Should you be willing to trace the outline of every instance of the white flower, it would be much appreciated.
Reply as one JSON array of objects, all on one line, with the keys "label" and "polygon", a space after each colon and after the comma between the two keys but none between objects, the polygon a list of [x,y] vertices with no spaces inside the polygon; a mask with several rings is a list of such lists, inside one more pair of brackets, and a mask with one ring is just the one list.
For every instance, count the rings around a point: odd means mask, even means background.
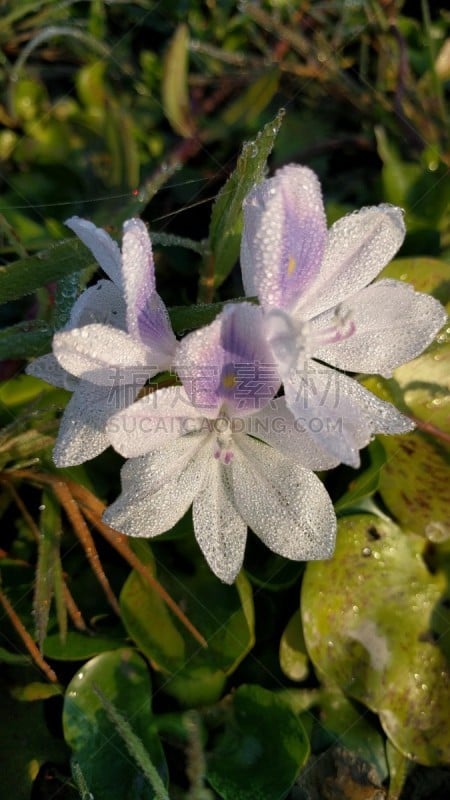
[{"label": "white flower", "polygon": [[[335,465],[337,460],[329,455],[302,429],[298,429],[282,398],[273,400],[279,384],[270,363],[270,353],[262,335],[262,314],[260,309],[249,304],[227,306],[212,324],[187,336],[180,345],[178,357],[184,385],[157,390],[111,418],[107,431],[115,448],[130,459],[122,469],[122,495],[104,514],[109,525],[131,536],[153,537],[171,528],[193,504],[193,521],[196,538],[211,568],[227,584],[234,580],[242,565],[248,524],[270,549],[288,558],[302,560],[331,557],[334,546],[336,522],[331,501],[321,482],[311,470]],[[264,379],[259,379],[255,369],[263,371]]]},{"label": "white flower", "polygon": [[28,372],[54,385],[74,391],[64,412],[54,451],[54,462],[61,467],[82,463],[103,451],[110,444],[105,430],[108,419],[120,409],[134,401],[139,391],[149,378],[170,366],[175,356],[177,342],[172,331],[165,306],[156,291],[151,243],[144,223],[137,219],[131,219],[124,224],[122,253],[106,232],[87,221],[74,217],[66,223],[90,250],[110,280],[101,280],[82,294],[75,304],[67,326],[53,338],[53,353],[37,359],[27,368]]},{"label": "white flower", "polygon": [[[265,314],[265,334],[282,380],[287,404],[295,417],[304,419],[319,442],[340,461],[355,466],[359,465],[359,449],[365,446],[375,433],[400,433],[412,429],[412,423],[389,404],[381,401],[351,378],[327,366],[352,372],[373,373],[389,376],[396,367],[414,358],[425,349],[446,319],[445,311],[436,300],[399,281],[384,280],[368,285],[391,259],[402,243],[405,231],[401,209],[388,205],[364,208],[339,220],[327,231],[320,186],[316,175],[306,167],[290,165],[278,171],[276,175],[253,188],[244,202],[244,226],[240,261],[247,296],[257,296]],[[322,420],[322,426],[311,424],[312,418]]]}]

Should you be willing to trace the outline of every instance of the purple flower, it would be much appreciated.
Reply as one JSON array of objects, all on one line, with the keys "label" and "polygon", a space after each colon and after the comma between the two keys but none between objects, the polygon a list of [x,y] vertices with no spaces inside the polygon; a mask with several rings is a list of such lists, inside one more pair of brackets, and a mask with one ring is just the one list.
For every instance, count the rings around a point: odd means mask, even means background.
[{"label": "purple flower", "polygon": [[56,334],[53,341],[53,353],[37,359],[28,367],[28,372],[54,385],[73,391],[73,395],[63,414],[54,451],[54,462],[60,467],[78,464],[92,458],[109,446],[106,428],[107,420],[120,409],[133,402],[142,386],[155,374],[172,366],[177,345],[164,304],[155,290],[154,266],[150,239],[145,224],[136,218],[125,222],[122,251],[106,232],[87,221],[74,217],[66,223],[90,250],[110,280],[101,280],[82,294],[75,304],[69,321],[64,330]]},{"label": "purple flower", "polygon": [[105,513],[105,519],[111,526],[132,536],[153,537],[171,528],[193,504],[193,519],[195,535],[208,563],[217,576],[229,584],[234,580],[242,565],[248,524],[270,549],[288,558],[302,560],[330,557],[334,547],[336,521],[331,501],[321,482],[310,470],[335,465],[338,461],[325,451],[301,428],[297,428],[283,398],[274,399],[280,382],[273,372],[271,355],[262,332],[263,316],[259,307],[245,303],[227,306],[212,324],[185,337],[178,349],[179,372],[184,385],[159,390],[143,398],[110,419],[108,433],[113,446],[129,460],[122,469],[122,495]]},{"label": "purple flower", "polygon": [[[445,311],[436,300],[399,281],[385,280],[369,285],[395,254],[403,241],[405,230],[401,209],[390,205],[363,208],[340,219],[327,231],[319,180],[307,167],[288,165],[250,191],[244,203],[244,227],[241,251],[241,263],[245,290],[248,296],[257,296],[265,314],[264,333],[282,381],[287,405],[296,419],[303,419],[319,443],[340,461],[355,466],[359,465],[359,449],[365,446],[375,433],[400,433],[412,429],[412,423],[388,403],[381,401],[342,371],[373,373],[389,376],[396,367],[414,358],[425,349],[446,319]],[[311,425],[314,418],[324,423]]]}]

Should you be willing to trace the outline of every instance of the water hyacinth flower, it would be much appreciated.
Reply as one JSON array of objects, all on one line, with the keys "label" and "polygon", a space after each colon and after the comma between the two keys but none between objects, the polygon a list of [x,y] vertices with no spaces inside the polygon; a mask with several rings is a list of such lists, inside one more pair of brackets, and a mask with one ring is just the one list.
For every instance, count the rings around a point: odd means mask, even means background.
[{"label": "water hyacinth flower", "polygon": [[73,395],[64,412],[54,450],[54,462],[61,467],[81,463],[97,455],[110,445],[106,432],[107,421],[119,409],[134,401],[140,389],[150,377],[172,365],[177,345],[163,301],[155,291],[155,277],[151,243],[145,224],[137,218],[124,223],[122,251],[106,232],[86,220],[74,217],[65,222],[90,250],[110,280],[101,280],[82,294],[75,304],[66,328],[54,336],[53,353],[35,360],[28,368],[28,372],[57,386],[73,391]]},{"label": "water hyacinth flower", "polygon": [[114,528],[132,536],[152,537],[170,529],[192,505],[195,536],[211,569],[223,582],[232,583],[242,566],[248,525],[271,550],[288,558],[302,560],[326,558],[333,553],[336,522],[331,500],[321,482],[311,470],[334,466],[337,460],[321,448],[303,428],[297,428],[283,398],[273,399],[280,383],[273,373],[270,352],[262,334],[263,315],[258,307],[245,303],[226,307],[211,324],[186,336],[179,346],[178,363],[183,385],[160,389],[146,396],[111,418],[107,432],[114,447],[129,459],[122,470],[122,495],[105,513],[105,521]]},{"label": "water hyacinth flower", "polygon": [[[294,417],[305,419],[312,435],[341,462],[357,467],[359,463],[359,450],[369,442],[375,433],[403,433],[414,426],[390,404],[380,400],[341,371],[376,373],[388,377],[396,367],[414,358],[425,349],[446,319],[445,311],[438,301],[399,281],[386,279],[370,284],[397,252],[404,238],[405,228],[401,209],[387,204],[363,208],[338,220],[328,232],[319,181],[314,172],[303,166],[288,165],[250,191],[244,203],[244,226],[241,250],[241,265],[246,296],[257,296],[265,314],[264,333],[283,384],[286,402]],[[323,425],[311,424],[314,419],[322,420]]]}]

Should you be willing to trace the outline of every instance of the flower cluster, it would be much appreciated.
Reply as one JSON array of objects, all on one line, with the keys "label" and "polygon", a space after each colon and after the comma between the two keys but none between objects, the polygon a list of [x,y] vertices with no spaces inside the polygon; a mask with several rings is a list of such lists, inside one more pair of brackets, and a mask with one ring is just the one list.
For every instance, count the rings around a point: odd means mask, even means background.
[{"label": "flower cluster", "polygon": [[[371,283],[400,247],[405,231],[401,209],[387,205],[364,208],[337,221],[328,232],[319,182],[312,170],[291,164],[253,188],[245,200],[241,260],[244,288],[253,302],[228,303],[212,323],[176,341],[165,306],[156,291],[151,243],[145,225],[135,218],[125,223],[121,251],[105,232],[76,217],[67,223],[93,254],[108,277],[84,292],[76,303],[66,328],[54,336],[53,353],[36,360],[28,371],[74,393],[62,418],[54,455],[57,466],[78,464],[98,454],[110,444],[127,459],[122,471],[122,494],[106,511],[105,520],[114,528],[132,536],[152,537],[170,529],[192,505],[195,536],[212,570],[225,582],[232,583],[243,563],[248,525],[272,551],[294,560],[325,559],[333,553],[336,523],[332,502],[314,470],[330,469],[340,463],[359,466],[359,452],[376,433],[400,433],[412,429],[412,421],[372,394],[343,371],[390,375],[395,368],[422,352],[445,321],[445,311],[436,300],[395,279]],[[150,378],[169,369],[173,384],[161,389],[151,385]]]}]

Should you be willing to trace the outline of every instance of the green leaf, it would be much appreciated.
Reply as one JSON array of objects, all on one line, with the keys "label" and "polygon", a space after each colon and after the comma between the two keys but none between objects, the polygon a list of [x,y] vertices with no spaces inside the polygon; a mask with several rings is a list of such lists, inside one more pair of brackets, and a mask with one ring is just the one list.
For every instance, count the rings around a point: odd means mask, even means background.
[{"label": "green leaf", "polygon": [[[62,581],[62,569],[60,555],[60,540],[62,531],[60,507],[52,493],[44,490],[42,494],[42,500],[40,520],[40,529],[41,537],[38,543],[38,557],[34,590],[33,607],[36,629],[36,636],[41,650],[46,635],[52,599],[55,593],[55,589]],[[58,590],[58,616],[60,638],[64,641],[67,631],[67,617],[65,604],[61,604],[61,591]]]},{"label": "green leaf", "polygon": [[69,684],[64,701],[63,720],[64,736],[72,751],[86,783],[96,800],[153,800],[156,796],[143,777],[141,770],[126,751],[122,739],[108,715],[96,691],[96,687],[129,723],[134,733],[141,741],[162,779],[166,781],[166,765],[151,709],[151,686],[148,671],[142,658],[129,648],[100,655],[86,663]]},{"label": "green leaf", "polygon": [[225,124],[228,128],[232,125],[238,123],[242,125],[249,124],[266,108],[278,90],[280,74],[278,68],[271,68],[254,81],[245,92],[223,112],[220,122],[221,128]]},{"label": "green leaf", "polygon": [[53,244],[47,249],[32,256],[9,263],[0,267],[0,297],[2,303],[19,298],[32,293],[37,289],[51,282],[59,280],[68,275],[93,265],[98,266],[89,250],[76,238]]},{"label": "green leaf", "polygon": [[368,451],[370,455],[371,463],[369,467],[361,473],[360,472],[351,483],[347,491],[335,504],[335,511],[338,513],[350,513],[358,510],[362,510],[362,503],[377,491],[380,481],[380,473],[385,463],[386,459],[384,448],[379,440],[375,440],[368,446]]},{"label": "green leaf", "polygon": [[50,351],[53,333],[53,329],[46,323],[39,320],[32,320],[25,322],[21,322],[9,327],[5,328],[0,331],[0,361],[8,359],[22,359],[29,358],[41,355]]},{"label": "green leaf", "polygon": [[62,641],[59,633],[53,633],[47,636],[43,645],[43,651],[46,658],[63,661],[83,661],[99,654],[123,647],[124,639],[119,637],[83,634],[77,631],[69,631],[64,641]]},{"label": "green leaf", "polygon": [[[173,695],[182,703],[193,706],[213,702],[220,696],[227,676],[234,670],[253,645],[253,606],[250,585],[242,574],[233,586],[226,586],[213,575],[200,554],[194,560],[188,551],[183,557],[192,569],[191,574],[182,574],[182,579],[168,571],[159,568],[157,578],[173,598],[184,610],[190,620],[206,638],[209,648],[201,649],[191,635],[170,611],[159,595],[133,570],[122,589],[120,598],[122,618],[129,635],[155,667],[162,673],[164,690]],[[137,539],[133,545],[140,558],[155,573],[155,566],[147,542]]]},{"label": "green leaf", "polygon": [[132,727],[117,709],[114,704],[110,702],[97,685],[93,684],[93,688],[100,701],[108,718],[123,741],[131,755],[152,788],[157,800],[169,800],[169,797],[157,770],[153,764],[140,739],[134,732]]},{"label": "green leaf", "polygon": [[309,743],[299,718],[277,694],[255,685],[244,685],[239,687],[232,697],[232,702],[224,730],[215,740],[215,745],[208,758],[207,779],[223,800],[281,800],[286,797],[309,754]]},{"label": "green leaf", "polygon": [[[210,304],[202,304],[187,306],[177,306],[169,309],[169,316],[174,330],[176,334],[180,335],[208,324],[213,321],[218,314],[219,314],[228,303],[219,302]],[[251,301],[251,298],[237,298],[230,302],[234,303],[246,301]]]},{"label": "green leaf", "polygon": [[46,683],[34,681],[23,686],[19,686],[17,685],[11,688],[10,692],[12,696],[17,700],[29,702],[39,700],[43,700],[63,694],[63,689],[59,684]]},{"label": "green leaf", "polygon": [[242,205],[245,197],[253,186],[263,180],[267,159],[271,152],[284,116],[284,109],[281,109],[273,120],[266,125],[253,141],[246,142],[243,146],[234,171],[217,196],[212,212],[209,235],[211,251],[214,262],[214,287],[219,287],[229,274],[238,259],[242,226]]},{"label": "green leaf", "polygon": [[387,778],[388,772],[385,750],[385,741],[378,728],[374,723],[375,719],[368,715],[361,714],[361,709],[357,707],[350,701],[336,688],[327,687],[320,693],[320,728],[319,735],[321,739],[324,732],[332,738],[333,742],[346,749],[363,761],[375,768],[379,782],[383,782]]},{"label": "green leaf", "polygon": [[[410,362],[396,369],[391,379],[371,378],[364,381],[365,386],[384,399],[389,400],[416,420],[420,429],[403,436],[379,437],[386,453],[386,462],[380,471],[379,490],[385,504],[402,526],[438,542],[450,538],[450,500],[448,492],[448,469],[450,461],[450,450],[448,439],[450,432],[449,414],[450,406],[450,328],[444,328],[426,352]],[[380,277],[401,280],[412,284],[416,290],[428,292],[450,307],[450,264],[441,260],[426,258],[396,259],[382,271]]]},{"label": "green leaf", "polygon": [[195,125],[190,113],[188,86],[188,56],[189,32],[186,24],[181,24],[177,28],[164,57],[162,84],[162,100],[164,112],[174,131],[181,136],[187,138],[193,136],[195,129]]},{"label": "green leaf", "polygon": [[435,631],[435,616],[445,584],[444,575],[430,573],[421,557],[422,540],[406,533],[393,524],[369,515],[343,517],[339,523],[336,550],[332,560],[307,564],[302,590],[302,613],[305,639],[310,656],[322,678],[379,714],[381,724],[392,743],[409,758],[429,766],[448,762],[450,758],[450,727],[447,710],[450,703],[450,666]]},{"label": "green leaf", "polygon": [[32,662],[30,656],[19,653],[13,653],[9,651],[3,647],[0,647],[0,663],[4,663],[16,666],[29,666]]},{"label": "green leaf", "polygon": [[293,681],[302,681],[307,677],[309,669],[309,660],[304,639],[300,614],[297,610],[292,616],[283,632],[280,642],[279,655],[281,668],[284,674]]}]

